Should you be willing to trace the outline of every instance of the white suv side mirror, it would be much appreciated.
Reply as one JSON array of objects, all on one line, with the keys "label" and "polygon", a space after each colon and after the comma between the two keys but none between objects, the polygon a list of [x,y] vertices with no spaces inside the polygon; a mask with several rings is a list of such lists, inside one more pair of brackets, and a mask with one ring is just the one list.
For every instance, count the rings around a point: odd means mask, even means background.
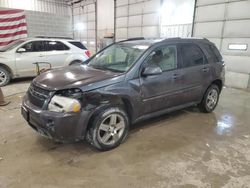
[{"label": "white suv side mirror", "polygon": [[26,49],[24,48],[20,48],[16,51],[19,53],[27,52],[26,51]]}]

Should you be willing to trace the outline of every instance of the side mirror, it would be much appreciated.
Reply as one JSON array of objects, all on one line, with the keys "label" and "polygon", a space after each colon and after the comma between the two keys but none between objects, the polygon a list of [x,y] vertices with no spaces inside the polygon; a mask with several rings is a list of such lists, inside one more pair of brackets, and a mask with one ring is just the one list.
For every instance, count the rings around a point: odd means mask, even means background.
[{"label": "side mirror", "polygon": [[162,74],[162,69],[160,67],[156,66],[148,66],[150,67],[146,67],[142,73],[143,76],[147,76],[158,75]]},{"label": "side mirror", "polygon": [[24,48],[20,48],[16,51],[19,53],[27,52],[26,51],[26,49]]}]

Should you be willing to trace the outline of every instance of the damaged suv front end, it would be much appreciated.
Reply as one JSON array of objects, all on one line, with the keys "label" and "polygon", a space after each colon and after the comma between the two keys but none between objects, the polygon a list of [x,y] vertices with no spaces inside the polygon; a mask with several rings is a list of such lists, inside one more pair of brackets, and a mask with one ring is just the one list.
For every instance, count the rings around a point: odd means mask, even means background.
[{"label": "damaged suv front end", "polygon": [[[21,109],[22,115],[32,128],[44,136],[60,142],[73,142],[83,140],[85,136],[85,131],[91,116],[100,106],[99,101],[103,100],[102,96],[97,96],[88,92],[90,90],[94,90],[97,94],[99,89],[110,83],[121,82],[125,77],[121,74],[119,75],[111,72],[107,72],[90,68],[85,65],[79,66],[71,66],[66,69],[60,69],[46,72],[34,79],[29,88],[23,100]],[[76,74],[80,74],[82,78],[78,81],[74,81]],[[116,79],[112,79],[114,75],[119,77]],[[91,76],[88,74],[85,72],[91,72]],[[54,87],[60,84],[60,88]],[[53,82],[54,78],[58,83]],[[95,84],[90,84],[95,80]]]}]

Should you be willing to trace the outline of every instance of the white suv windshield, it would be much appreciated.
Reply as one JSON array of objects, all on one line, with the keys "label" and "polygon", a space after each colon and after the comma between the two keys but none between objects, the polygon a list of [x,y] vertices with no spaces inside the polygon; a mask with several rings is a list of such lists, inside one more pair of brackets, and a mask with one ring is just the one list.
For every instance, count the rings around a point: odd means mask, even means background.
[{"label": "white suv windshield", "polygon": [[108,70],[116,72],[125,72],[130,69],[130,68],[142,54],[149,46],[145,45],[140,45],[124,43],[117,43],[119,44],[114,44],[103,51],[97,54],[96,54],[94,58],[90,60],[88,65],[94,68],[99,69]]},{"label": "white suv windshield", "polygon": [[0,48],[0,51],[3,52],[8,51],[13,49],[17,46],[23,43],[25,41],[23,40],[18,40],[16,41],[15,41],[11,43],[4,47]]}]

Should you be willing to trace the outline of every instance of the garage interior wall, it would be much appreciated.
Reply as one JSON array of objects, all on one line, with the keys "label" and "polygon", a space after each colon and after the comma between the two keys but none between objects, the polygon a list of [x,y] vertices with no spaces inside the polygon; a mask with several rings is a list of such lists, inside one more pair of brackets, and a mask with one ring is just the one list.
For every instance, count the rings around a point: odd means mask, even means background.
[{"label": "garage interior wall", "polygon": [[146,38],[160,38],[159,12],[161,5],[161,0],[116,0],[115,7],[116,8],[115,13],[115,31],[116,41],[124,40],[124,39],[136,37],[140,37],[142,36]]},{"label": "garage interior wall", "polygon": [[96,29],[97,31],[96,24],[97,24],[96,17],[96,1],[84,1],[79,3],[73,4],[73,12],[72,10],[73,18],[73,25],[74,39],[82,41],[85,46],[92,52],[90,53],[95,53],[96,51]]},{"label": "garage interior wall", "polygon": [[171,37],[191,37],[192,32],[192,28],[193,16],[194,10],[195,0],[174,0],[176,1],[170,0],[162,0],[162,4],[159,12],[160,14],[160,35],[162,38]]},{"label": "garage interior wall", "polygon": [[[198,0],[197,2],[194,29],[194,36],[199,37],[205,37],[214,42],[221,51],[223,56],[226,63],[226,85],[228,86],[245,89],[250,87],[250,43],[250,9],[249,11],[250,4],[250,0],[214,0],[210,1],[204,0]],[[236,50],[240,48],[242,50]]]},{"label": "garage interior wall", "polygon": [[47,1],[39,0],[27,0],[23,1],[19,0],[0,0],[0,9],[12,8],[15,9],[24,9],[26,17],[28,33],[28,37],[42,36],[55,37],[72,37],[71,17],[71,13],[70,8],[67,4],[61,1],[57,0],[45,0]]}]

